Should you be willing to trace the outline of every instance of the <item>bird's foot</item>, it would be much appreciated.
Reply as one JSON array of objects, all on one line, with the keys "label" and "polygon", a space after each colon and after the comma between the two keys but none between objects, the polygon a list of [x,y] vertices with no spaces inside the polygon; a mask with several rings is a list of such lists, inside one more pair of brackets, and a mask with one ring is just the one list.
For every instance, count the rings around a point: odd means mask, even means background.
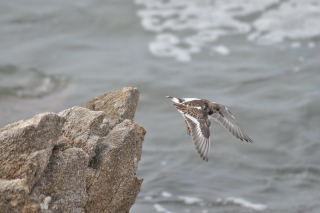
[{"label": "bird's foot", "polygon": [[189,134],[190,136],[191,131],[186,120],[185,121],[187,129],[187,134]]}]

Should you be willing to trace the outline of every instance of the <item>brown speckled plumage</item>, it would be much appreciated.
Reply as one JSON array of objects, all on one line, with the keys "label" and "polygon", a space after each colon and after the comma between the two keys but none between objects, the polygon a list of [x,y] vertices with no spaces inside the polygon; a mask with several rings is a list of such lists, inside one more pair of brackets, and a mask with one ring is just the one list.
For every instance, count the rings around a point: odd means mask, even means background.
[{"label": "brown speckled plumage", "polygon": [[210,127],[211,123],[210,118],[214,119],[227,129],[231,133],[237,138],[242,141],[253,142],[249,137],[243,130],[239,125],[230,111],[223,105],[208,101],[204,99],[188,98],[177,98],[166,96],[173,101],[175,106],[185,119],[187,126],[187,132],[191,135],[199,154],[204,159],[202,160],[208,161],[208,159],[210,148]]}]

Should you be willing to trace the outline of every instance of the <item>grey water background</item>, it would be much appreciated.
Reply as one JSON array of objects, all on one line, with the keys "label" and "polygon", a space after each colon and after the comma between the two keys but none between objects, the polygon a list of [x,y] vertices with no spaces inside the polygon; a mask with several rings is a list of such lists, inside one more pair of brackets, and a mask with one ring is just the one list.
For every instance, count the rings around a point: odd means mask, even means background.
[{"label": "grey water background", "polygon": [[[211,212],[216,213],[241,212],[315,213],[320,211],[320,77],[319,73],[320,59],[320,7],[317,1],[279,1],[275,0],[255,1],[202,1],[119,0],[115,1],[83,0],[68,2],[60,0],[0,1],[0,126],[24,119],[28,119],[39,113],[50,111],[57,112],[85,102],[103,93],[115,91],[127,86],[138,87],[141,93],[135,121],[147,130],[137,176],[144,179],[141,191],[130,212],[136,213],[159,212]],[[217,123],[211,123],[211,151],[208,164],[200,158],[191,139],[187,134],[183,119],[166,96],[203,98],[226,105],[232,112],[242,127],[255,142],[254,144],[239,141]]]}]

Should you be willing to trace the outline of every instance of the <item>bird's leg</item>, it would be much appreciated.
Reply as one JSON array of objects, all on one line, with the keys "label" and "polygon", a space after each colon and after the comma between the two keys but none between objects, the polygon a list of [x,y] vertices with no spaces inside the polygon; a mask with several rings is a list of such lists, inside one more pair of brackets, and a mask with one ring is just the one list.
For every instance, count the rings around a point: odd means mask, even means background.
[{"label": "bird's leg", "polygon": [[189,134],[189,136],[191,132],[186,120],[185,121],[187,129],[187,134]]}]

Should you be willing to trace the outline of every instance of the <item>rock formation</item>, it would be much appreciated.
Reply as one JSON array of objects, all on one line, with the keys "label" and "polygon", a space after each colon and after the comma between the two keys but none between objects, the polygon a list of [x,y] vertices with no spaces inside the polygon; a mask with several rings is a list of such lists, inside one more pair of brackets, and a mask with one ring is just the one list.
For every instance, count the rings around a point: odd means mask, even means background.
[{"label": "rock formation", "polygon": [[146,132],[142,127],[134,123],[133,120],[139,97],[139,92],[137,88],[124,88],[119,91],[104,94],[88,102],[81,107],[74,107],[58,113],[44,113],[27,120],[23,120],[0,128],[0,212],[128,212],[140,190],[142,180],[136,177],[137,166],[141,156],[142,143]]}]

